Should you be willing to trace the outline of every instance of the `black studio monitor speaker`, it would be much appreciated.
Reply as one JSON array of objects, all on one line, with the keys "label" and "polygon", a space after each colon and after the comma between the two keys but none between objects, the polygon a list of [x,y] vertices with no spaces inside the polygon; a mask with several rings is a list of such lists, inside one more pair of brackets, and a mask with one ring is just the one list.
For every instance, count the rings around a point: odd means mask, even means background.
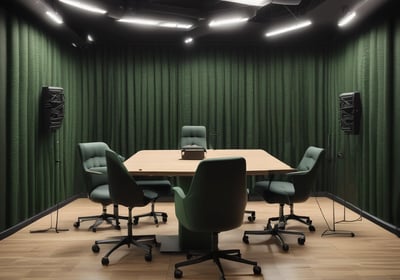
[{"label": "black studio monitor speaker", "polygon": [[45,130],[49,130],[53,132],[61,127],[62,122],[64,117],[64,92],[63,88],[47,86],[43,86],[42,89],[41,101],[42,121],[43,126]]},{"label": "black studio monitor speaker", "polygon": [[361,107],[360,92],[346,92],[348,93],[343,93],[339,95],[340,115],[340,124],[341,130],[348,134],[359,134],[360,129],[361,111]]}]

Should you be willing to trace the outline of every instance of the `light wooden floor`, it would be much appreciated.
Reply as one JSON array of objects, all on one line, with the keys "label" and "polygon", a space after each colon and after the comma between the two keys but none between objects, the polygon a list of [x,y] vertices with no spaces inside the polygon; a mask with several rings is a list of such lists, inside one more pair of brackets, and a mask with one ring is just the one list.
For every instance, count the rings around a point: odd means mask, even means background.
[{"label": "light wooden floor", "polygon": [[[242,239],[243,231],[247,229],[262,229],[268,217],[277,215],[278,211],[277,207],[261,201],[249,202],[247,209],[257,210],[257,220],[250,224],[245,217],[241,228],[220,234],[220,248],[238,248],[242,250],[242,257],[258,261],[262,269],[262,276],[253,276],[252,266],[222,261],[227,279],[319,279],[400,279],[400,239],[365,219],[355,222],[338,224],[336,230],[349,230],[355,232],[356,237],[330,236],[321,237],[321,233],[327,228],[315,198],[310,198],[306,203],[296,204],[296,213],[310,215],[316,228],[316,232],[311,233],[303,226],[292,220],[288,225],[288,229],[299,229],[305,231],[307,240],[304,246],[298,245],[296,237],[287,237],[290,248],[288,252],[284,252],[273,238],[262,236],[249,236],[250,244],[243,244]],[[121,232],[114,230],[100,230],[95,233],[87,230],[90,222],[82,223],[80,229],[76,229],[72,226],[77,216],[100,213],[100,207],[86,199],[79,199],[60,209],[59,228],[68,228],[70,231],[55,233],[54,231],[32,234],[29,230],[44,229],[50,226],[51,217],[55,221],[55,214],[47,216],[7,238],[0,241],[0,279],[95,279],[99,280],[116,279],[173,279],[174,264],[185,259],[185,255],[160,253],[157,248],[153,249],[153,261],[149,263],[144,260],[143,252],[136,247],[123,247],[111,254],[109,267],[101,266],[101,258],[111,245],[102,245],[100,253],[96,254],[91,251],[92,241],[126,233],[126,225],[122,224]],[[156,227],[151,218],[144,218],[134,229],[135,234],[144,234],[173,235],[177,233],[177,221],[175,217],[173,203],[159,202],[156,209],[169,213],[169,221]],[[183,272],[183,279],[219,279],[219,273],[216,266],[210,261],[204,263],[182,268]],[[321,206],[330,223],[332,220],[332,201],[326,198],[318,198]],[[343,218],[343,207],[335,203],[337,219]],[[346,209],[346,219],[356,219],[358,215]],[[133,213],[144,212],[150,208],[136,208]],[[120,209],[121,214],[125,214],[125,209]]]}]

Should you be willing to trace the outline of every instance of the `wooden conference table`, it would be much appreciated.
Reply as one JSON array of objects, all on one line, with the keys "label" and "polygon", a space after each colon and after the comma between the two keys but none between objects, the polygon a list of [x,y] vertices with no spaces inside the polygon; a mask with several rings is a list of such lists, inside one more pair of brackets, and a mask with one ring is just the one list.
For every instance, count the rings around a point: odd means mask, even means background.
[{"label": "wooden conference table", "polygon": [[[129,173],[135,176],[166,176],[179,178],[178,185],[187,190],[190,185],[191,178],[195,173],[200,160],[181,160],[181,150],[142,150],[129,157],[124,163]],[[259,175],[267,175],[273,173],[288,172],[293,170],[290,166],[279,160],[262,149],[222,149],[220,150],[208,150],[205,155],[205,159],[223,157],[234,157],[239,156],[245,158],[246,162],[246,173],[248,176]],[[169,252],[182,251],[190,249],[203,249],[208,247],[211,243],[211,236],[192,232],[179,225],[179,237],[160,237],[161,246],[160,251],[165,252]]]}]

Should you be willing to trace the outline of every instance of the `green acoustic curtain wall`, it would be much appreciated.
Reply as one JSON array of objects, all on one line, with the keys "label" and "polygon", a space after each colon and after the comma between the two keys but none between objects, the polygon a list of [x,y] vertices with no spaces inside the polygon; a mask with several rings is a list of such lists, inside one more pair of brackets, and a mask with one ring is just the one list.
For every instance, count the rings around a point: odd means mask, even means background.
[{"label": "green acoustic curtain wall", "polygon": [[[2,113],[0,123],[6,126],[6,155],[1,155],[2,164],[7,164],[6,182],[1,181],[0,193],[5,203],[1,208],[5,221],[1,220],[1,228],[7,228],[83,191],[76,162],[76,146],[79,142],[104,141],[121,154],[128,156],[141,149],[178,149],[181,125],[198,124],[207,126],[210,148],[262,148],[295,167],[309,144],[327,149],[317,191],[326,191],[343,198],[373,215],[396,226],[400,225],[399,209],[400,185],[398,153],[400,112],[399,60],[400,54],[400,24],[387,22],[355,36],[350,40],[305,48],[296,46],[278,47],[258,47],[212,46],[189,49],[168,47],[112,46],[93,45],[80,49],[64,46],[36,27],[17,17],[11,16],[9,20],[0,22],[0,39],[6,36],[7,44],[0,43],[0,56],[7,54],[7,74],[0,69],[0,79],[7,79],[7,96],[4,88],[0,86],[0,97],[9,105],[6,114]],[[59,86],[65,89],[65,117],[61,129],[51,133],[41,131],[39,113],[40,90],[43,85]],[[359,90],[363,108],[360,135],[346,135],[339,128],[339,93]]]},{"label": "green acoustic curtain wall", "polygon": [[[369,208],[368,212],[385,220],[390,218],[389,208],[387,203],[391,196],[390,185],[390,157],[391,153],[389,123],[391,111],[389,102],[390,94],[390,76],[389,69],[390,50],[389,30],[388,26],[384,25],[364,34],[344,45],[339,45],[327,56],[324,76],[328,120],[325,129],[328,136],[327,153],[329,159],[327,172],[332,171],[330,179],[326,184],[330,186],[328,190],[365,210]],[[339,129],[339,93],[359,91],[361,96],[362,110],[362,117],[360,135],[347,135]]]},{"label": "green acoustic curtain wall", "polygon": [[[11,18],[9,24],[9,81],[9,93],[7,97],[8,111],[8,154],[7,158],[8,172],[8,178],[6,195],[7,225],[12,225],[48,208],[74,194],[74,189],[75,133],[71,132],[73,117],[79,114],[72,111],[74,98],[72,93],[77,92],[75,82],[78,78],[76,59],[68,50],[60,47],[50,38],[25,22],[16,18]],[[66,107],[66,118],[61,129],[55,132],[46,132],[41,129],[40,119],[40,99],[41,89],[43,85],[63,87],[65,91]]]},{"label": "green acoustic curtain wall", "polygon": [[7,176],[6,147],[7,129],[6,131],[7,123],[7,108],[6,104],[7,82],[7,48],[6,44],[7,40],[7,35],[6,20],[5,11],[0,7],[0,230],[6,227],[6,216],[7,212],[6,199]]}]

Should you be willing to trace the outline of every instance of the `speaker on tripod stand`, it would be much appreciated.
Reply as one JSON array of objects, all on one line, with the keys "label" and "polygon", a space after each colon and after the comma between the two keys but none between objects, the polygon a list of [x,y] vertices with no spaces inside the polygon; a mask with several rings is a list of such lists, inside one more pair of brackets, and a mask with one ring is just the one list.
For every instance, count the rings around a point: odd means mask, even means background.
[{"label": "speaker on tripod stand", "polygon": [[[59,87],[43,86],[42,88],[40,104],[40,114],[39,118],[42,129],[45,132],[56,132],[61,126],[62,122],[64,118],[64,92],[63,88]],[[59,151],[59,143],[58,134],[55,134],[55,161],[56,165],[55,172],[55,179],[58,187],[59,184],[61,163]],[[51,218],[51,224],[49,228],[45,229],[36,230],[32,230],[29,232],[34,233],[46,232],[52,230],[58,233],[60,231],[68,231],[68,229],[62,229],[58,228],[58,221],[59,203],[57,203],[56,208],[56,219],[55,226],[53,227]]]}]

